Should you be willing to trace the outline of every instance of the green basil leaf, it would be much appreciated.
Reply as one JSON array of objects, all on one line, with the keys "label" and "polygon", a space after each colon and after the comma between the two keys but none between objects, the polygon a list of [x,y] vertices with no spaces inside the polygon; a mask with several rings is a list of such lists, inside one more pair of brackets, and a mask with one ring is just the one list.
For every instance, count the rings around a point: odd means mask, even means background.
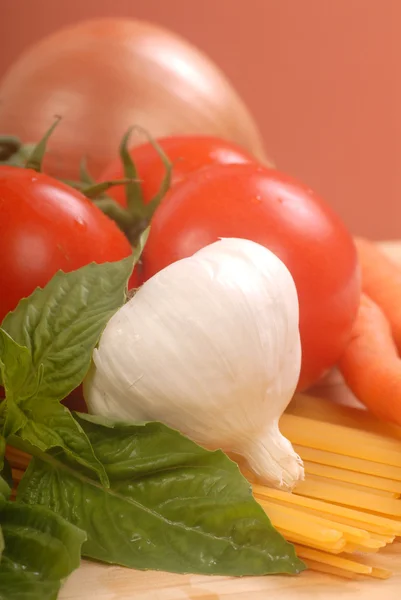
[{"label": "green basil leaf", "polygon": [[8,499],[10,497],[11,493],[11,488],[5,478],[4,479],[2,475],[0,475],[0,496],[1,496]]},{"label": "green basil leaf", "polygon": [[2,554],[5,547],[4,540],[4,538],[1,527],[0,525],[0,561],[1,563]]},{"label": "green basil leaf", "polygon": [[108,480],[104,469],[95,456],[90,443],[78,422],[74,419],[69,410],[55,399],[49,398],[38,398],[38,391],[43,380],[44,371],[42,363],[36,372],[33,366],[29,349],[16,343],[4,330],[0,329],[0,354],[6,393],[5,423],[3,429],[4,436],[9,437],[16,435],[34,447],[44,451],[57,447],[61,448],[73,459],[96,472],[103,484],[108,485]]},{"label": "green basil leaf", "polygon": [[36,449],[45,452],[59,447],[71,461],[75,461],[94,472],[105,487],[109,486],[108,477],[103,466],[97,458],[89,440],[81,426],[66,407],[55,400],[50,400],[46,402],[39,402],[35,399],[21,403],[20,408],[26,416],[26,423],[18,432],[17,436],[31,447],[24,447],[30,454],[37,455]]},{"label": "green basil leaf", "polygon": [[[127,282],[133,267],[133,256],[117,262],[100,264],[91,264],[70,273],[58,272],[43,289],[37,288],[29,298],[22,299],[15,310],[7,315],[2,323],[2,327],[16,343],[27,348],[31,356],[34,371],[38,372],[42,364],[43,372],[39,388],[36,393],[37,401],[51,399],[61,400],[81,383],[89,367],[92,352],[106,324],[115,311],[124,303]],[[26,369],[26,365],[22,364],[18,368]]]},{"label": "green basil leaf", "polygon": [[11,489],[6,480],[0,475],[0,497],[6,498],[8,499],[11,493]]},{"label": "green basil leaf", "polygon": [[62,454],[33,459],[19,487],[18,496],[23,502],[47,506],[87,532],[88,539],[83,548],[83,554],[91,558],[135,568],[209,574],[240,575],[258,575],[270,573],[297,573],[305,567],[296,556],[293,547],[274,529],[265,513],[252,496],[250,485],[240,473],[238,467],[221,451],[209,452],[161,423],[117,424],[85,415],[76,415],[77,419],[85,431],[110,480],[110,489],[104,488],[81,468],[66,464]]},{"label": "green basil leaf", "polygon": [[11,573],[0,573],[0,600],[56,600],[62,583],[56,581],[42,581],[32,574]]},{"label": "green basil leaf", "polygon": [[0,434],[0,474],[2,470],[3,470],[5,457],[6,446],[6,442],[5,437]]},{"label": "green basil leaf", "polygon": [[0,523],[2,527],[5,544],[4,556],[8,559],[5,568],[0,562],[0,571],[5,570],[15,572],[21,570],[40,574],[43,579],[59,580],[65,578],[80,565],[81,546],[87,537],[84,532],[65,520],[61,516],[42,506],[31,506],[17,502],[6,502],[0,509]]},{"label": "green basil leaf", "polygon": [[36,372],[33,367],[30,352],[26,347],[21,346],[11,338],[7,332],[0,328],[0,369],[6,394],[6,399],[2,401],[3,414],[2,415],[2,431],[5,438],[17,432],[26,424],[27,419],[23,412],[19,409],[19,403],[31,398],[35,395],[39,387],[43,371],[41,366]]},{"label": "green basil leaf", "polygon": [[27,423],[27,417],[26,417],[16,401],[12,398],[7,399],[5,406],[5,419],[3,427],[3,433],[6,438],[18,433]]},{"label": "green basil leaf", "polygon": [[43,371],[43,367],[35,370],[32,363],[31,354],[28,348],[17,343],[4,329],[0,328],[0,369],[7,399],[14,398],[22,399],[31,397],[36,394],[41,381]]},{"label": "green basil leaf", "polygon": [[0,475],[0,495],[6,499],[10,497],[11,493],[12,483],[12,475],[11,468],[8,462],[5,461],[3,469]]},{"label": "green basil leaf", "polygon": [[80,565],[80,559],[81,547],[86,538],[85,533],[69,523],[53,512],[41,506],[30,506],[16,502],[4,502],[0,508],[0,524],[2,529],[4,546],[0,568],[0,599],[15,600],[52,600],[56,600],[61,581]]},{"label": "green basil leaf", "polygon": [[[0,497],[5,497],[3,498],[8,499],[11,494],[11,489],[13,484],[12,477],[12,473],[10,465],[5,457],[6,441],[4,437],[0,435]],[[1,551],[0,556],[1,558]]]},{"label": "green basil leaf", "polygon": [[133,251],[133,256],[134,264],[138,263],[140,261],[142,253],[147,242],[150,232],[150,226],[148,226],[141,234],[138,239],[137,243]]}]

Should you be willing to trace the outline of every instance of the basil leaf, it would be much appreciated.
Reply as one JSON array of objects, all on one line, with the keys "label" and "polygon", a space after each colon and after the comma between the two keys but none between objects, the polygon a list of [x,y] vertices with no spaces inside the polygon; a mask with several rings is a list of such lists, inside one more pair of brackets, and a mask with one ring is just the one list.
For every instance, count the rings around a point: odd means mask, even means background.
[{"label": "basil leaf", "polygon": [[103,466],[96,457],[90,442],[81,426],[74,418],[68,408],[54,400],[50,400],[46,402],[38,402],[35,397],[32,401],[28,401],[21,405],[21,409],[27,417],[25,425],[18,432],[17,436],[32,447],[24,447],[30,454],[37,455],[36,448],[44,452],[58,447],[72,460],[95,472],[104,486],[109,487],[108,477]]},{"label": "basil leaf", "polygon": [[[3,497],[7,499],[11,496],[12,479],[12,473],[11,468],[8,462],[5,457],[6,441],[4,437],[0,435],[0,498]],[[1,556],[1,550],[0,552],[0,558]],[[0,545],[1,547],[1,540]]]},{"label": "basil leaf", "polygon": [[53,512],[42,506],[30,506],[17,502],[7,502],[0,508],[0,522],[2,527],[5,544],[4,556],[8,559],[5,566],[0,562],[0,571],[16,571],[21,570],[40,574],[43,579],[59,580],[65,578],[80,565],[80,559],[81,547],[86,538],[85,533]]},{"label": "basil leaf", "polygon": [[12,479],[11,468],[7,461],[6,461],[3,468],[2,472],[0,474],[0,496],[1,496],[7,499],[10,497],[11,493],[12,483]]},{"label": "basil leaf", "polygon": [[32,390],[32,380],[35,380],[37,376],[33,369],[30,352],[27,348],[20,345],[2,328],[0,328],[0,354],[2,378],[6,394],[20,395],[22,389],[24,395],[28,394],[27,390]]},{"label": "basil leaf", "polygon": [[[61,400],[81,383],[90,365],[91,354],[106,324],[115,311],[124,303],[127,282],[133,267],[133,256],[117,262],[100,264],[93,263],[70,273],[58,272],[43,289],[37,288],[29,298],[22,299],[15,310],[7,315],[2,323],[2,327],[16,343],[27,348],[31,355],[33,368],[36,373],[43,365],[43,373],[37,395],[37,401],[50,399]],[[19,365],[24,370],[26,365]]]},{"label": "basil leaf", "polygon": [[7,482],[1,474],[0,477],[0,498],[9,498],[11,493],[11,489]]},{"label": "basil leaf", "polygon": [[0,599],[15,600],[23,600],[27,599],[38,600],[56,600],[61,581],[80,565],[81,544],[85,541],[85,533],[72,525],[53,512],[43,507],[37,506],[30,506],[14,502],[5,502],[0,509],[0,524],[3,532],[4,546],[0,568]]},{"label": "basil leaf", "polygon": [[15,433],[28,422],[26,417],[19,407],[19,403],[34,396],[38,389],[42,375],[44,369],[40,368],[35,372],[33,367],[30,353],[28,348],[21,346],[11,338],[7,332],[0,328],[0,370],[2,374],[6,395],[6,399],[2,401],[3,409],[2,429],[4,437],[8,437]]},{"label": "basil leaf", "polygon": [[137,243],[133,251],[133,255],[134,265],[140,261],[142,254],[143,251],[148,239],[150,232],[150,226],[148,226],[141,234],[138,239]]},{"label": "basil leaf", "polygon": [[0,433],[0,474],[2,470],[3,470],[5,457],[6,445],[6,441],[4,437]]},{"label": "basil leaf", "polygon": [[110,489],[104,488],[81,468],[66,464],[62,454],[33,459],[19,487],[18,496],[23,502],[47,506],[88,533],[88,539],[83,548],[83,554],[89,557],[134,568],[209,574],[240,575],[258,575],[270,573],[297,573],[305,566],[297,559],[293,547],[274,529],[265,513],[252,496],[250,486],[235,464],[221,451],[209,452],[161,423],[117,424],[85,415],[76,415],[77,419],[85,431],[110,480]]},{"label": "basil leaf", "polygon": [[21,346],[11,338],[7,332],[0,328],[0,368],[6,394],[6,400],[2,400],[3,410],[2,428],[5,438],[17,432],[26,422],[26,418],[22,412],[18,408],[17,400],[22,401],[35,395],[39,386],[43,370],[41,367],[36,373],[33,367],[29,350],[25,347]]},{"label": "basil leaf", "polygon": [[0,573],[0,600],[56,600],[61,586],[60,582],[56,581],[42,581],[33,575],[28,573],[27,574],[15,573]]},{"label": "basil leaf", "polygon": [[44,451],[57,447],[61,448],[73,459],[96,472],[103,484],[108,485],[108,479],[103,467],[96,458],[90,443],[78,422],[74,419],[69,410],[55,399],[38,398],[38,391],[43,380],[44,370],[40,364],[37,372],[33,367],[29,349],[16,343],[4,330],[0,329],[0,356],[6,393],[5,406],[5,422],[3,428],[4,436],[9,437],[15,435],[36,448]]},{"label": "basil leaf", "polygon": [[2,475],[0,475],[0,496],[4,497],[5,498],[9,498],[9,497],[11,493],[11,488],[8,483]]},{"label": "basil leaf", "polygon": [[4,548],[5,548],[4,539],[2,532],[1,525],[0,528],[0,561],[1,563],[1,559]]}]

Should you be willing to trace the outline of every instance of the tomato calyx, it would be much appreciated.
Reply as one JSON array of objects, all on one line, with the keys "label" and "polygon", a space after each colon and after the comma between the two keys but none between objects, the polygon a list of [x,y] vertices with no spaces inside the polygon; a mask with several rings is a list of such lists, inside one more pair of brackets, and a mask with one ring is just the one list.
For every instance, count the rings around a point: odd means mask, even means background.
[{"label": "tomato calyx", "polygon": [[[119,152],[121,161],[123,165],[124,176],[131,181],[125,185],[127,204],[127,209],[125,209],[112,200],[107,203],[101,200],[96,204],[119,224],[120,219],[126,219],[126,223],[122,228],[131,243],[135,245],[142,232],[148,227],[155,212],[166,193],[169,189],[171,184],[173,165],[162,148],[152,136],[145,130],[139,126],[133,126],[126,132],[121,142]],[[146,204],[144,203],[141,186],[136,167],[131,157],[128,146],[131,135],[133,131],[143,134],[156,151],[163,164],[165,169],[165,173],[159,189],[155,196]],[[131,216],[129,220],[123,214],[124,212]]]},{"label": "tomato calyx", "polygon": [[145,130],[138,126],[133,126],[125,134],[121,142],[119,151],[124,171],[124,176],[137,181],[138,177],[137,171],[128,149],[128,145],[131,134],[134,130],[144,135],[157,153],[163,164],[165,169],[165,174],[157,194],[145,206],[143,199],[141,186],[136,183],[127,185],[126,188],[127,206],[131,214],[136,214],[141,218],[150,221],[154,213],[171,184],[172,173],[173,165],[162,148],[152,136]]},{"label": "tomato calyx", "polygon": [[[145,130],[139,126],[132,126],[124,135],[120,143],[119,154],[123,167],[124,179],[96,182],[88,170],[85,158],[80,163],[80,182],[64,181],[69,185],[78,189],[95,203],[109,218],[113,219],[129,240],[132,246],[136,247],[139,237],[148,227],[155,211],[171,185],[173,165],[157,141]],[[130,138],[133,131],[143,134],[156,151],[165,168],[165,174],[158,191],[149,203],[144,203],[141,184],[135,164],[132,159],[128,147]],[[111,186],[125,184],[126,202],[126,209],[104,193]]]}]

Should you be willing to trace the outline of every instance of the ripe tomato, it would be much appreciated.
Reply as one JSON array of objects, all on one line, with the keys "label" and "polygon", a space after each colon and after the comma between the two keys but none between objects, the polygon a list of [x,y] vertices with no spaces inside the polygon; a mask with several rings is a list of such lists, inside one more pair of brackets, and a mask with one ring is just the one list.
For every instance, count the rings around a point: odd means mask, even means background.
[{"label": "ripe tomato", "polygon": [[[210,136],[186,136],[161,137],[157,141],[170,160],[173,165],[171,186],[183,180],[187,175],[201,168],[215,164],[237,164],[254,162],[255,158],[243,148],[229,141]],[[146,204],[157,194],[165,174],[165,167],[157,152],[150,143],[130,148],[130,154],[137,169],[143,195],[143,199]],[[99,181],[124,179],[124,173],[121,159],[117,159],[110,164],[99,177]],[[106,193],[121,205],[126,206],[125,186],[114,186]]]},{"label": "ripe tomato", "polygon": [[168,192],[154,216],[149,238],[143,256],[143,272],[145,280],[174,261],[190,255],[221,237],[236,237],[250,239],[267,247],[277,254],[292,273],[298,291],[300,310],[300,328],[303,357],[299,389],[304,389],[318,380],[339,358],[348,340],[359,302],[360,280],[356,251],[351,237],[345,226],[332,210],[309,189],[276,171],[251,165],[217,165],[198,171]]},{"label": "ripe tomato", "polygon": [[[92,261],[100,263],[122,259],[130,254],[131,248],[127,240],[114,223],[109,219],[92,203],[79,192],[41,173],[26,168],[0,167],[0,237],[2,241],[2,252],[0,258],[0,323],[9,311],[14,309],[21,298],[30,295],[37,286],[44,286],[60,268],[66,272],[74,270]],[[132,286],[137,284],[133,279]]]},{"label": "ripe tomato", "polygon": [[25,143],[34,143],[41,139],[57,115],[61,115],[64,119],[49,141],[49,152],[44,161],[45,171],[55,177],[76,180],[79,176],[79,165],[82,157],[87,157],[90,172],[97,178],[116,153],[121,138],[132,124],[139,124],[157,137],[179,133],[204,133],[229,139],[242,145],[261,160],[266,160],[261,135],[249,111],[228,80],[212,61],[196,48],[172,32],[150,23],[123,18],[108,18],[80,22],[54,32],[24,50],[23,54],[11,65],[0,82],[0,131],[4,134],[16,135]]}]

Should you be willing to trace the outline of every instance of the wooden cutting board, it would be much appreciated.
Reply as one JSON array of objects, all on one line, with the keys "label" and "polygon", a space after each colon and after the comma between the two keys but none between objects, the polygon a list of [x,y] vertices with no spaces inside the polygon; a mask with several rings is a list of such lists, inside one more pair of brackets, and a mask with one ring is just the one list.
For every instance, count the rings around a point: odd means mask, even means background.
[{"label": "wooden cutting board", "polygon": [[330,576],[307,571],[296,577],[286,577],[280,576],[235,578],[169,574],[158,572],[142,572],[90,563],[84,563],[81,568],[71,576],[60,595],[61,600],[238,600],[311,600],[313,594],[313,600],[377,600],[382,597],[386,600],[399,600],[401,593],[401,543],[392,546],[382,557],[383,566],[393,569],[397,574],[391,579],[384,581],[348,581]]},{"label": "wooden cutting board", "polygon": [[[276,600],[309,600],[313,595],[313,600],[378,600],[381,596],[386,600],[398,600],[401,596],[401,541],[377,555],[384,567],[394,571],[394,577],[385,581],[368,580],[360,581],[346,581],[338,578],[309,571],[295,577],[285,577],[281,576],[233,578],[227,577],[211,577],[192,575],[179,575],[152,571],[142,572],[84,561],[81,566],[68,580],[59,596],[60,600],[263,600],[269,598]],[[381,247],[394,260],[401,264],[401,242],[384,242]],[[332,395],[332,384],[327,391]],[[320,387],[319,393],[324,393],[324,387]]]}]

